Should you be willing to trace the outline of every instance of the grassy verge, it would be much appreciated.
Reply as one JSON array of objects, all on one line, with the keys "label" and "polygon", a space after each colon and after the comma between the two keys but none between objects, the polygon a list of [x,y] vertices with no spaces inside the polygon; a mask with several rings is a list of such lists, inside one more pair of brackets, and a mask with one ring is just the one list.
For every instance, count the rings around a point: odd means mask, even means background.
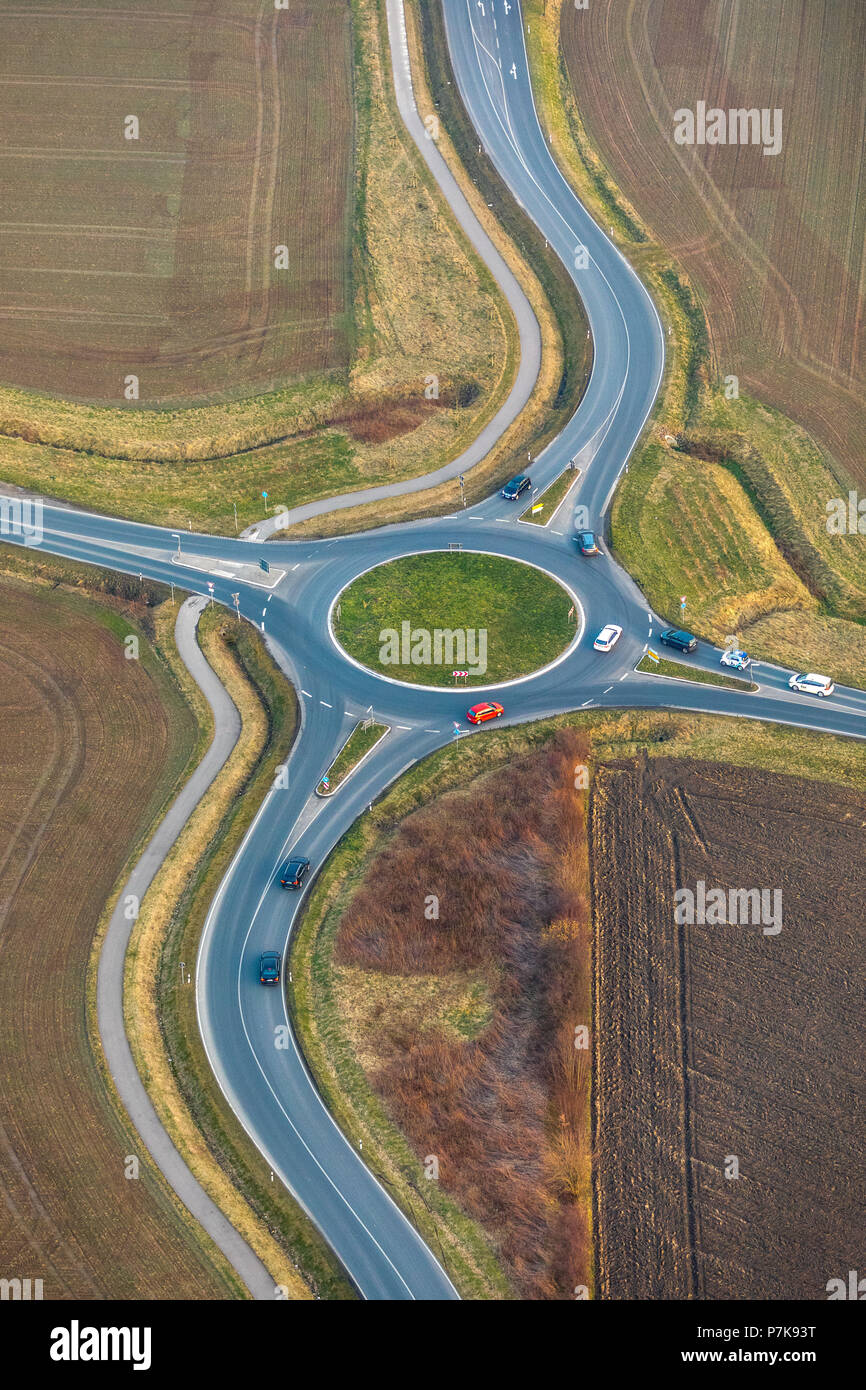
[{"label": "grassy verge", "polygon": [[681,595],[687,598],[690,621],[699,633],[723,644],[728,636],[739,634],[760,617],[781,610],[817,611],[817,602],[783,558],[751,502],[735,478],[720,465],[680,456],[652,441],[631,464],[626,482],[617,495],[610,529],[616,551],[662,615],[678,615]]},{"label": "grassy verge", "polygon": [[162,1120],[194,1174],[271,1271],[290,1298],[351,1297],[347,1282],[320,1237],[290,1197],[270,1183],[269,1168],[231,1112],[210,1070],[197,1028],[194,988],[179,986],[180,961],[194,961],[208,907],[233,855],[293,741],[297,715],[293,693],[276,670],[253,628],[231,622],[215,607],[201,617],[200,638],[204,652],[231,695],[242,717],[242,732],[236,748],[180,837],[142,904],[128,955],[125,997],[126,1024],[136,1061]]},{"label": "grassy verge", "polygon": [[692,681],[697,683],[717,685],[749,692],[754,692],[759,688],[752,682],[661,658],[656,661],[644,654],[635,669],[642,672]]},{"label": "grassy verge", "polygon": [[[576,482],[579,475],[575,470],[567,469],[540,494],[529,508],[521,514],[519,520],[543,526],[548,524],[556,510],[570,489]],[[542,503],[540,511],[534,513],[532,508]]]},{"label": "grassy verge", "polygon": [[332,795],[366,756],[389,731],[390,726],[370,721],[363,721],[355,726],[345,744],[328,770],[326,787],[323,779],[317,789],[321,795]]},{"label": "grassy verge", "polygon": [[640,445],[618,490],[611,521],[613,549],[658,611],[676,620],[679,594],[686,593],[696,630],[718,642],[733,634],[757,657],[791,664],[791,632],[799,633],[796,662],[829,666],[847,683],[862,683],[862,626],[866,618],[866,536],[827,533],[828,503],[847,492],[838,468],[791,419],[718,381],[711,364],[706,320],[698,292],[626,199],[590,141],[578,111],[562,57],[559,36],[562,1],[526,0],[530,57],[540,113],[557,160],[583,200],[644,277],[668,330],[668,362],[663,390],[655,409],[653,434]]},{"label": "grassy verge", "polygon": [[[470,739],[446,747],[409,770],[352,828],[334,850],[316,882],[293,945],[290,1002],[303,1047],[324,1096],[343,1129],[356,1145],[362,1144],[365,1157],[444,1262],[465,1297],[508,1297],[510,1284],[488,1237],[438,1184],[424,1181],[423,1155],[415,1153],[368,1082],[358,1052],[361,1042],[340,1002],[344,995],[332,953],[340,920],[361,881],[406,816],[443,793],[470,785],[473,779],[531,750],[543,747],[556,729],[575,728],[590,740],[592,764],[637,755],[722,761],[760,771],[789,772],[792,767],[813,780],[860,788],[866,787],[866,744],[755,721],[681,713],[622,710],[577,712],[523,727],[493,729],[485,739]],[[487,1005],[470,978],[447,987],[429,983],[424,1005],[429,1014],[467,1013],[467,1027],[484,1027]],[[410,980],[405,987],[416,994],[419,987]]]},{"label": "grassy verge", "polygon": [[335,614],[335,634],[348,653],[370,669],[399,680],[426,685],[453,685],[453,669],[468,669],[472,680],[489,684],[527,674],[551,662],[568,646],[576,631],[571,596],[554,580],[536,568],[500,558],[470,553],[434,553],[402,558],[373,569],[352,583],[341,595]]}]

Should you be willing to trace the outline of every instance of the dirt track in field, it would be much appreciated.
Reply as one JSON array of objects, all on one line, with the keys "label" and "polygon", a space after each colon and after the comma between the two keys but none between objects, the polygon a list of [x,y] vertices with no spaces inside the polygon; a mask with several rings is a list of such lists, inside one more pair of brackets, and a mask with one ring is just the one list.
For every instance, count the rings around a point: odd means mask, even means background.
[{"label": "dirt track in field", "polygon": [[[778,775],[701,763],[656,760],[610,765],[596,775],[591,804],[591,853],[595,926],[595,1008],[594,1105],[596,1274],[598,1297],[744,1299],[825,1298],[827,1281],[861,1265],[866,1219],[863,1194],[866,1076],[862,1047],[866,1005],[866,896],[860,872],[866,850],[866,796]],[[781,888],[782,930],[765,935],[761,924],[678,926],[674,919],[676,890],[698,882],[725,888]],[[739,1161],[739,1178],[724,1176],[732,1155]]]},{"label": "dirt track in field", "polygon": [[138,1179],[125,1176],[126,1158],[142,1149],[113,1111],[90,1047],[85,1013],[85,977],[98,918],[137,836],[161,803],[189,754],[192,730],[181,709],[170,712],[142,662],[125,658],[122,642],[76,601],[4,583],[0,588],[0,1044],[3,1059],[0,1089],[0,1277],[43,1279],[44,1299],[221,1298],[230,1292],[143,1164]]}]

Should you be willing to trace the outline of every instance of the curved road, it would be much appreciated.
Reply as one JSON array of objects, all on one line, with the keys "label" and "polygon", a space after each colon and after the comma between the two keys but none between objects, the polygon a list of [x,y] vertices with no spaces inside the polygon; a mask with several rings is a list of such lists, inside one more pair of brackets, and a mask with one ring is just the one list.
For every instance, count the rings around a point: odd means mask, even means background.
[{"label": "curved road", "polygon": [[[542,487],[574,458],[581,470],[571,494],[545,528],[518,522],[519,509],[496,496],[460,515],[336,539],[262,545],[258,540],[194,536],[46,506],[44,546],[61,554],[177,583],[231,605],[265,632],[270,649],[300,693],[303,724],[288,764],[289,786],[267,797],[216,896],[202,938],[196,982],[201,1031],[219,1084],[256,1144],[329,1241],[364,1298],[455,1298],[447,1274],[338,1130],[320,1099],[290,1030],[287,1049],[274,1042],[288,1022],[282,992],[261,990],[257,982],[257,955],[266,948],[286,949],[303,898],[275,885],[276,866],[289,851],[305,854],[318,867],[353,820],[401,771],[452,738],[473,698],[464,690],[426,691],[384,680],[348,661],[332,639],[327,618],[339,590],[368,567],[398,555],[446,548],[451,543],[540,565],[578,593],[583,620],[570,651],[553,667],[501,690],[507,722],[521,722],[582,707],[671,707],[780,721],[861,738],[866,736],[866,692],[841,688],[826,703],[790,692],[782,669],[761,665],[756,694],[639,674],[634,666],[662,625],[632,580],[607,556],[581,562],[571,539],[574,508],[585,508],[581,521],[599,531],[614,488],[652,407],[663,369],[663,336],[656,311],[632,269],[587,214],[559,173],[545,145],[532,101],[519,0],[443,0],[456,79],[473,121],[500,173],[573,272],[596,340],[594,367],[584,400],[564,431],[532,466],[533,481]],[[392,731],[332,799],[322,801],[311,793],[357,718],[371,707]],[[622,624],[625,634],[611,653],[594,653],[592,637],[608,620]],[[401,0],[388,0],[399,85]],[[703,644],[692,664],[717,667],[720,652]]]}]

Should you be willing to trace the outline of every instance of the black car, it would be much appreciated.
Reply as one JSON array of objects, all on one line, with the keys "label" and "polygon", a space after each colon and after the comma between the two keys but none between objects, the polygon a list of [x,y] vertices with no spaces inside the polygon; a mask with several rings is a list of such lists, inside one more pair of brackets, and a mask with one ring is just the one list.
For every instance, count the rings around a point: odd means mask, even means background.
[{"label": "black car", "polygon": [[510,480],[501,491],[501,496],[508,500],[515,500],[521,496],[523,492],[531,487],[531,477],[524,475],[518,475]]},{"label": "black car", "polygon": [[697,649],[698,643],[696,638],[686,631],[672,628],[661,633],[659,639],[662,644],[672,647],[682,652],[692,653]]},{"label": "black car", "polygon": [[576,533],[575,537],[575,541],[581,554],[585,556],[599,555],[600,551],[594,532],[583,530]]},{"label": "black car", "polygon": [[280,980],[280,967],[281,959],[279,953],[269,951],[261,954],[259,964],[259,976],[261,984],[270,985],[278,985]]},{"label": "black car", "polygon": [[279,880],[282,887],[289,889],[299,889],[310,867],[310,860],[302,858],[294,858],[285,862],[280,871]]}]

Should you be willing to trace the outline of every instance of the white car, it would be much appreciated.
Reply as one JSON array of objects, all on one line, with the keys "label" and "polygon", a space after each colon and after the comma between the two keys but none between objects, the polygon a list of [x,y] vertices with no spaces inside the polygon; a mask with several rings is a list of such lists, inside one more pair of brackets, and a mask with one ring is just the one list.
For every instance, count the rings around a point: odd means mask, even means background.
[{"label": "white car", "polygon": [[750,659],[745,651],[735,649],[726,651],[720,657],[720,664],[724,666],[741,670],[746,668],[750,664]]},{"label": "white car", "polygon": [[793,675],[789,681],[789,687],[800,692],[811,694],[821,697],[832,695],[835,689],[835,683],[826,676],[814,673]]},{"label": "white car", "polygon": [[599,651],[607,651],[611,650],[621,636],[623,631],[622,627],[615,624],[606,624],[599,633],[594,642],[594,648]]}]

